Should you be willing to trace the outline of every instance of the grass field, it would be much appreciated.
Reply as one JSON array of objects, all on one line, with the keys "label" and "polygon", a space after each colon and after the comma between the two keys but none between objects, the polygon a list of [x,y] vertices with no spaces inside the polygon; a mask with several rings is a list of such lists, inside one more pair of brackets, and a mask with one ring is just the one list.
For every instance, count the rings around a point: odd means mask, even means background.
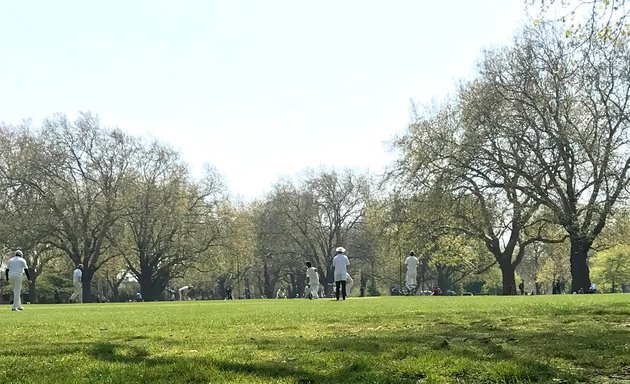
[{"label": "grass field", "polygon": [[4,335],[0,348],[0,383],[389,383],[565,383],[582,382],[605,383],[630,383],[630,294],[506,297],[403,297],[351,298],[346,301],[293,299],[289,300],[208,301],[63,305],[27,305],[24,312],[12,312],[6,304],[0,315],[0,325]]}]

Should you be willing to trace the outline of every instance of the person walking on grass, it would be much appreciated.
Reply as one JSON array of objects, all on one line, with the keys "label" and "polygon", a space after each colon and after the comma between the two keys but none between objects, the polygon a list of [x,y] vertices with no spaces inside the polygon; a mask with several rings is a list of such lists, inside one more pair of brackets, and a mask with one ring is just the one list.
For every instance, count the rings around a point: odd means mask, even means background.
[{"label": "person walking on grass", "polygon": [[310,261],[305,263],[307,267],[306,274],[308,287],[308,291],[307,295],[309,299],[314,299],[318,298],[319,286],[319,275],[316,267],[313,267]]},{"label": "person walking on grass", "polygon": [[13,257],[7,262],[5,273],[7,280],[11,285],[13,289],[13,300],[12,311],[22,311],[21,295],[23,275],[25,273],[29,282],[32,282],[26,260],[22,257],[23,255],[22,250],[16,250]]},{"label": "person walking on grass", "polygon": [[83,264],[78,264],[76,268],[73,273],[73,289],[74,289],[73,293],[70,297],[69,301],[72,303],[74,302],[79,303],[83,303],[82,281],[83,269]]},{"label": "person walking on grass", "polygon": [[417,286],[417,267],[419,263],[418,259],[413,251],[411,251],[408,256],[405,260],[406,268],[407,266],[406,277],[406,284],[408,292],[414,293]]},{"label": "person walking on grass", "polygon": [[336,254],[333,259],[332,264],[334,269],[335,289],[336,300],[340,300],[340,294],[344,301],[346,298],[346,293],[347,267],[350,265],[348,257],[345,254],[346,250],[342,247],[336,247]]}]

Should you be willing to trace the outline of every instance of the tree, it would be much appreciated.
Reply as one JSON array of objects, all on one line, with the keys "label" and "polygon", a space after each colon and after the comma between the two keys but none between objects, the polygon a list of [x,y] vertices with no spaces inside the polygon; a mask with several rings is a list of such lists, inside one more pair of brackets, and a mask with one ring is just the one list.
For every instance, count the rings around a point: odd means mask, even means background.
[{"label": "tree", "polygon": [[94,273],[108,260],[101,257],[104,251],[111,246],[108,237],[110,231],[121,216],[120,202],[123,194],[122,188],[125,174],[130,164],[130,154],[136,149],[134,141],[118,130],[106,130],[101,127],[98,118],[88,113],[81,113],[74,123],[69,121],[62,115],[46,120],[39,135],[41,146],[32,164],[32,175],[28,175],[22,182],[35,190],[55,221],[50,223],[47,243],[67,254],[74,264],[83,264],[83,295],[87,299],[91,298],[91,283]]},{"label": "tree", "polygon": [[588,290],[590,283],[587,255],[595,239],[601,232],[616,203],[623,198],[630,179],[630,155],[628,138],[630,109],[630,58],[627,44],[610,43],[600,39],[593,39],[590,44],[575,45],[568,41],[558,29],[548,25],[541,25],[534,28],[528,28],[518,37],[511,48],[485,52],[479,68],[479,76],[467,97],[465,106],[466,124],[473,130],[483,132],[484,137],[490,137],[479,156],[486,159],[497,172],[511,172],[519,178],[511,183],[503,182],[496,185],[511,185],[521,193],[548,209],[554,221],[565,229],[571,244],[570,259],[573,291]]},{"label": "tree", "polygon": [[[556,241],[540,236],[547,223],[539,218],[540,204],[529,196],[520,192],[517,187],[520,176],[517,172],[504,168],[497,171],[494,160],[487,159],[494,155],[488,147],[496,144],[491,136],[485,135],[483,130],[472,129],[466,124],[468,99],[476,97],[477,89],[473,86],[463,86],[458,98],[433,110],[428,109],[423,116],[416,115],[415,122],[409,126],[407,133],[396,140],[395,145],[402,155],[389,174],[389,180],[401,185],[412,193],[420,194],[424,190],[431,199],[433,206],[439,206],[447,217],[436,225],[447,233],[461,234],[481,241],[493,256],[501,269],[503,278],[503,295],[516,294],[515,269],[522,260],[527,246],[537,241]],[[481,152],[487,156],[478,156]]]},{"label": "tree", "polygon": [[598,282],[601,290],[610,290],[610,292],[617,292],[618,287],[630,284],[630,245],[625,244],[621,244],[608,250],[596,254],[593,259],[591,264],[593,273],[593,279]]},{"label": "tree", "polygon": [[126,240],[119,243],[119,252],[125,257],[129,271],[137,278],[144,300],[158,300],[169,281],[175,277],[182,277],[188,268],[192,266],[197,258],[216,244],[224,231],[227,218],[221,208],[223,201],[223,185],[218,174],[209,169],[203,182],[196,184],[189,182],[186,167],[181,161],[178,153],[155,142],[148,146],[137,150],[133,170],[126,181],[126,190],[125,203],[122,209],[123,218],[117,238]]}]

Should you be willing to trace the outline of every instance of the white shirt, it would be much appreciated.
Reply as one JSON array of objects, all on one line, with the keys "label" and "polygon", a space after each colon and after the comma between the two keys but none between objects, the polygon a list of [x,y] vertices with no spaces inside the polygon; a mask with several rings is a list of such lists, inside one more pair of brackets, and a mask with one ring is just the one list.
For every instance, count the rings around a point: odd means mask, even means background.
[{"label": "white shirt", "polygon": [[23,258],[19,256],[13,256],[7,263],[7,267],[9,270],[9,276],[21,276],[24,270],[28,268],[27,264],[24,258]]},{"label": "white shirt", "polygon": [[319,278],[317,270],[315,267],[309,267],[306,272],[306,274],[309,284],[313,285],[315,284],[319,284]]},{"label": "white shirt", "polygon": [[80,283],[82,278],[82,270],[78,268],[74,270],[73,275],[73,283]]},{"label": "white shirt", "polygon": [[342,276],[341,280],[345,280],[347,272],[347,267],[350,265],[349,260],[345,254],[337,254],[333,259],[332,264],[334,268],[334,271],[335,277],[340,276]]},{"label": "white shirt", "polygon": [[179,291],[180,292],[185,292],[187,293],[189,291],[190,287],[188,286],[184,286],[180,288]]},{"label": "white shirt", "polygon": [[407,264],[408,270],[414,269],[415,270],[416,269],[419,262],[418,258],[415,256],[411,256],[411,255],[406,258],[405,262],[406,266]]}]

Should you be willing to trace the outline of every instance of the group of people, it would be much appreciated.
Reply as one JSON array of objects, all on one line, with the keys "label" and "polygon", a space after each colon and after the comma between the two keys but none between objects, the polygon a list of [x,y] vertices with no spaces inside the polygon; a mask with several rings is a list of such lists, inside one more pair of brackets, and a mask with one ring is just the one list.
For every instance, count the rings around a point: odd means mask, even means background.
[{"label": "group of people", "polygon": [[[23,277],[24,273],[30,283],[32,281],[28,266],[21,250],[16,250],[13,257],[9,259],[5,272],[7,280],[12,285],[14,297],[12,311],[22,311],[21,294]],[[346,253],[346,249],[340,246],[336,248],[332,263],[335,284],[334,293],[336,300],[345,300],[353,285],[353,280],[348,271],[350,263]],[[305,290],[308,298],[312,299],[320,297],[320,287],[319,274],[317,268],[313,266],[311,262],[306,262],[307,269],[306,274],[307,285]],[[70,303],[83,303],[83,291],[82,282],[84,266],[79,263],[73,273],[73,292],[69,299]],[[418,259],[412,251],[404,262],[407,266],[406,285],[409,290],[415,290],[416,286]],[[190,300],[188,293],[193,289],[193,285],[185,285],[177,290],[179,300]],[[283,287],[277,291],[276,298],[287,298],[287,290]],[[175,290],[168,290],[171,294],[171,300],[175,300]],[[135,298],[138,301],[142,301],[142,296],[138,293]],[[227,296],[231,299],[231,288]]]}]

